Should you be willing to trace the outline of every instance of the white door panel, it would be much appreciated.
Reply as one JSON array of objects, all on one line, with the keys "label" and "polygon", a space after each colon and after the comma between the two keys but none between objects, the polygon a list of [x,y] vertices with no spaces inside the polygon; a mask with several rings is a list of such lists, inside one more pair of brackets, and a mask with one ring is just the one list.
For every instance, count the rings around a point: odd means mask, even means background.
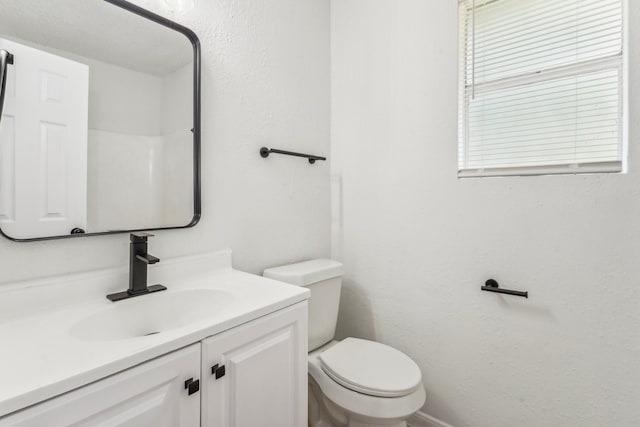
[{"label": "white door panel", "polygon": [[[74,227],[87,228],[86,211],[88,96],[89,68],[83,64],[11,41],[0,39],[0,47],[14,54],[14,64],[8,66],[7,88],[3,116],[0,122],[0,204],[0,225],[5,233],[12,237],[23,238],[68,234]],[[13,168],[9,165],[13,159]]]}]

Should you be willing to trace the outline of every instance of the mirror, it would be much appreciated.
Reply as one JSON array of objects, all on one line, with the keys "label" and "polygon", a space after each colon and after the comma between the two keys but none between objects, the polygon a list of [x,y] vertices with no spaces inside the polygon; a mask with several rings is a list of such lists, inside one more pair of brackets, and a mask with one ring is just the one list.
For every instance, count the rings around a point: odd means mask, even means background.
[{"label": "mirror", "polygon": [[0,75],[3,103],[0,120],[0,229],[5,236],[15,241],[23,241],[157,229],[191,227],[199,221],[200,213],[200,55],[198,38],[191,30],[122,0],[0,0]]}]

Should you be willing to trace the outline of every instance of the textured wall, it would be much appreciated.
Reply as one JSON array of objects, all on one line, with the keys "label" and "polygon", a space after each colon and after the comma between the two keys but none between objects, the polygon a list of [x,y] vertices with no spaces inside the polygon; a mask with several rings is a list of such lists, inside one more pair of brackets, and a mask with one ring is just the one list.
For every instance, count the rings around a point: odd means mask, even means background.
[{"label": "textured wall", "polygon": [[[151,253],[161,258],[230,247],[234,249],[234,265],[245,270],[257,272],[267,266],[300,258],[329,255],[329,165],[321,162],[312,167],[299,159],[276,157],[265,160],[259,157],[258,150],[262,144],[323,154],[329,151],[329,4],[324,0],[223,0],[219,1],[195,1],[196,8],[183,14],[168,16],[193,28],[201,39],[203,52],[203,219],[194,229],[158,232],[151,242]],[[0,240],[1,282],[103,267],[127,265],[128,256],[128,235],[120,234],[115,236],[93,237],[34,243],[14,243],[4,239]]]},{"label": "textured wall", "polygon": [[[371,337],[396,346],[414,358],[422,369],[428,396],[424,411],[457,427],[640,426],[640,158],[638,153],[640,86],[631,80],[629,174],[607,175],[523,177],[457,180],[456,176],[457,136],[457,2],[450,0],[336,0],[332,2],[332,94],[333,254],[344,262],[347,274],[339,323],[340,334]],[[530,291],[529,300],[480,292],[479,286],[491,276],[507,287]],[[631,25],[631,78],[640,72],[640,29]],[[640,21],[640,3],[630,0],[630,23]]]}]

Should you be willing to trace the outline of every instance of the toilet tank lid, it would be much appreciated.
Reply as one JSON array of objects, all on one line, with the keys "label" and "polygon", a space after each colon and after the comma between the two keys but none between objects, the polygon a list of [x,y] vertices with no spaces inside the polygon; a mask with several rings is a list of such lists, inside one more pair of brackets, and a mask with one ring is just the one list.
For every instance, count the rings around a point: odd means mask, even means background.
[{"label": "toilet tank lid", "polygon": [[275,267],[267,269],[263,272],[263,276],[269,278],[296,285],[305,286],[325,280],[341,276],[343,273],[343,268],[341,263],[334,260],[326,259],[313,259],[307,261]]}]

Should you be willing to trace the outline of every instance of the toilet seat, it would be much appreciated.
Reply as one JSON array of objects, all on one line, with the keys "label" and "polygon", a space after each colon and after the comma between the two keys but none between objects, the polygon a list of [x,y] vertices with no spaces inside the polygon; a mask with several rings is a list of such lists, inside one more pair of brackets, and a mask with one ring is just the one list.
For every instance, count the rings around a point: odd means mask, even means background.
[{"label": "toilet seat", "polygon": [[403,353],[392,347],[377,342],[354,338],[346,338],[320,354],[318,358],[321,363],[322,370],[335,381],[341,385],[351,390],[372,396],[383,397],[399,397],[408,395],[421,386],[421,372],[416,363]]},{"label": "toilet seat", "polygon": [[317,383],[324,396],[339,406],[352,413],[359,414],[381,419],[405,418],[419,410],[424,403],[426,397],[424,388],[420,382],[416,390],[407,395],[399,397],[381,397],[364,394],[353,390],[342,385],[329,376],[322,366],[319,356],[333,347],[341,343],[337,341],[332,341],[326,345],[308,354],[308,369],[310,377]]}]

